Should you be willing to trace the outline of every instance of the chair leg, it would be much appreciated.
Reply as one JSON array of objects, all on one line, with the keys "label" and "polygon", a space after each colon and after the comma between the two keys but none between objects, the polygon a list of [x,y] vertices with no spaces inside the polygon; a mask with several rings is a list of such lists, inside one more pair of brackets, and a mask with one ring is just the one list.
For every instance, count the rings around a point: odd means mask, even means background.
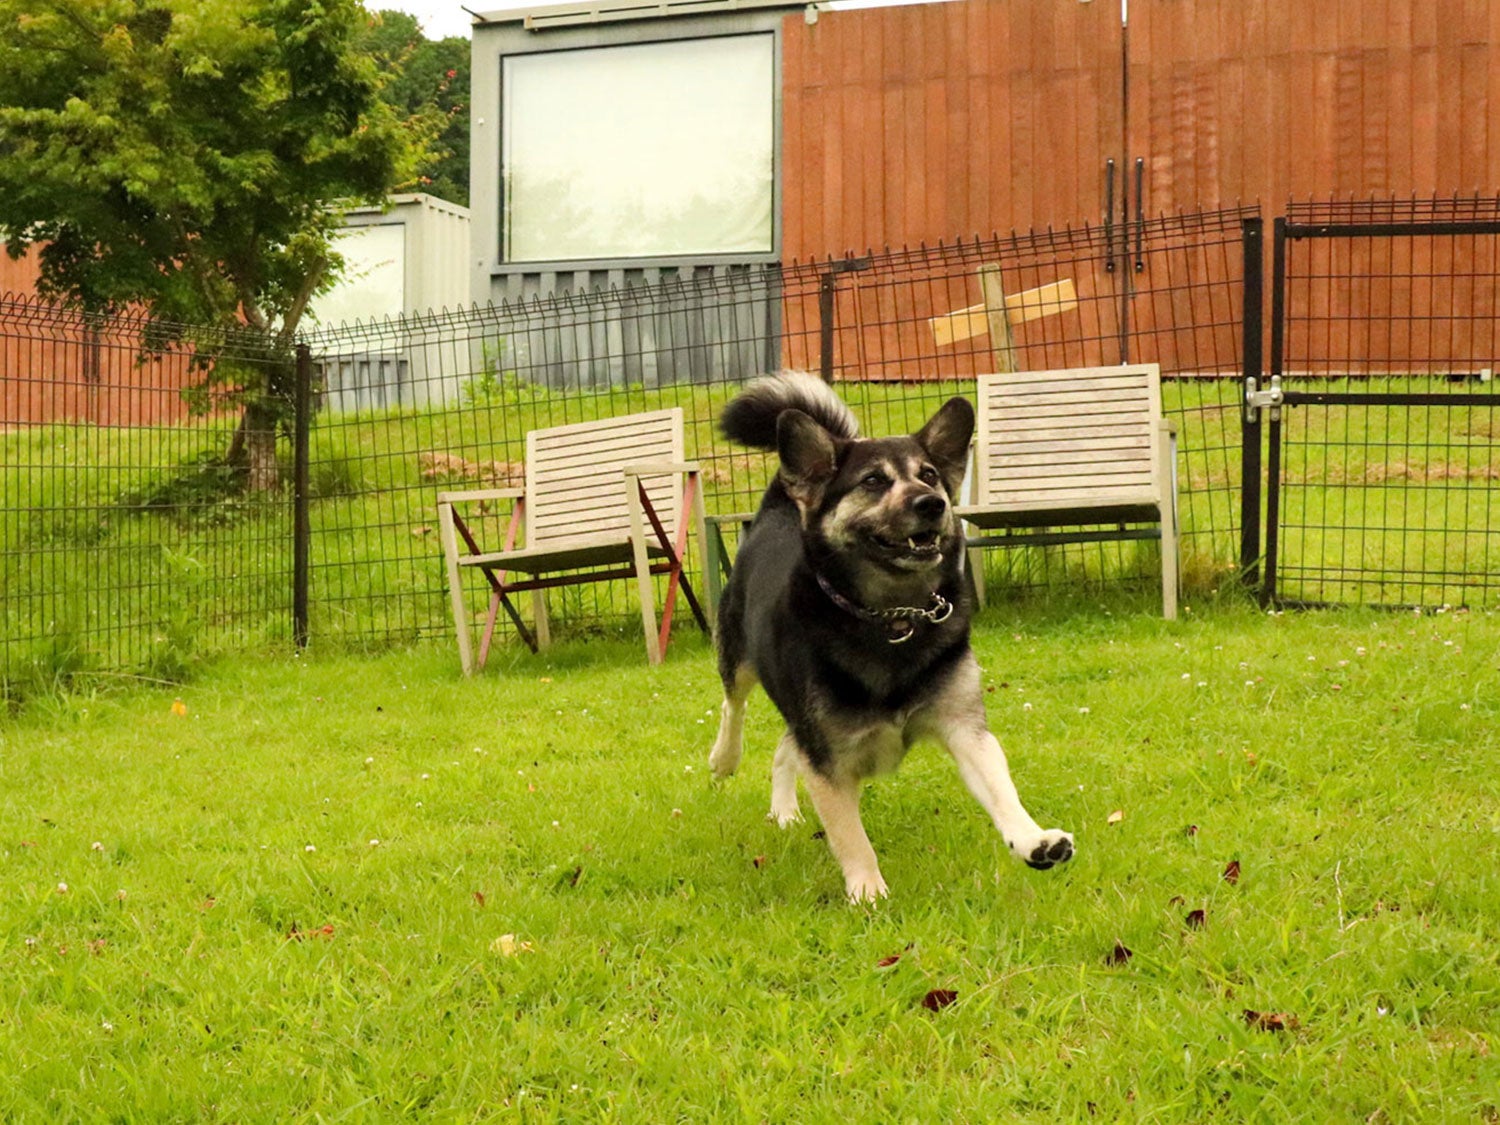
[{"label": "chair leg", "polygon": [[663,661],[657,627],[654,599],[654,585],[644,542],[638,541],[635,546],[635,565],[637,576],[638,591],[647,656],[650,664],[657,665]]},{"label": "chair leg", "polygon": [[[708,529],[701,478],[695,473],[691,476],[692,498],[689,510],[689,520],[700,547],[700,551],[704,564],[704,587],[710,582],[708,571],[709,556],[708,539]],[[711,632],[713,619],[716,611],[714,599],[705,587],[704,593],[706,604],[695,612],[705,631]],[[679,564],[685,563],[687,553],[685,541],[684,548],[679,554]]]},{"label": "chair leg", "polygon": [[716,623],[719,603],[722,595],[723,579],[721,569],[726,552],[719,523],[715,522],[708,525],[701,543],[706,608],[710,619]]},{"label": "chair leg", "polygon": [[550,623],[544,589],[533,590],[531,599],[533,614],[536,646],[537,650],[549,647],[551,643]]},{"label": "chair leg", "polygon": [[1162,442],[1164,493],[1161,502],[1161,538],[1163,613],[1166,620],[1175,620],[1178,615],[1178,598],[1179,570],[1175,475],[1175,437]]},{"label": "chair leg", "polygon": [[645,522],[638,491],[633,488],[627,488],[629,507],[632,546],[646,650],[649,663],[656,666],[662,662],[662,654],[658,635],[654,602],[654,588],[645,532]]},{"label": "chair leg", "polygon": [[451,504],[444,503],[439,505],[440,536],[444,550],[451,606],[455,623],[462,673],[466,677],[472,675],[474,668],[472,644],[463,593],[461,571],[458,560],[457,536]]},{"label": "chair leg", "polygon": [[967,565],[972,581],[975,594],[977,609],[983,609],[986,602],[986,595],[984,565],[984,549],[980,547],[969,547],[967,551]]},{"label": "chair leg", "polygon": [[476,670],[482,670],[485,666],[492,641],[499,611],[504,600],[503,592],[498,591],[492,591],[484,627],[482,632],[476,666]]}]

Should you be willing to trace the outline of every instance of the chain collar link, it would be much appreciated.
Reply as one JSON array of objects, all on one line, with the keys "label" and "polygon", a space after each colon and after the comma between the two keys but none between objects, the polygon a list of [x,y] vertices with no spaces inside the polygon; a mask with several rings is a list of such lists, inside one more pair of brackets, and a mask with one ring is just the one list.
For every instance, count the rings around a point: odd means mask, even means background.
[{"label": "chain collar link", "polygon": [[910,640],[915,631],[915,622],[919,620],[937,624],[947,620],[953,613],[954,605],[936,591],[932,595],[932,604],[928,607],[896,607],[876,611],[859,606],[837,591],[820,572],[815,574],[817,580],[824,593],[841,609],[860,619],[885,625],[888,633],[887,641],[891,644],[900,644]]}]

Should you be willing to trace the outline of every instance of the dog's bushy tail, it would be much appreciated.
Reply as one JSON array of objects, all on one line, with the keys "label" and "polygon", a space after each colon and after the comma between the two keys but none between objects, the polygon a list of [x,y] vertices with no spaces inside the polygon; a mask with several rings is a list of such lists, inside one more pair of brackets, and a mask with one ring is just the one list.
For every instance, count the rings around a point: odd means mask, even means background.
[{"label": "dog's bushy tail", "polygon": [[726,406],[720,420],[721,431],[731,440],[753,448],[772,450],[777,449],[777,418],[786,409],[797,409],[807,414],[837,438],[852,439],[858,436],[858,423],[846,404],[819,377],[799,372],[789,372],[778,375],[762,377],[751,382]]}]

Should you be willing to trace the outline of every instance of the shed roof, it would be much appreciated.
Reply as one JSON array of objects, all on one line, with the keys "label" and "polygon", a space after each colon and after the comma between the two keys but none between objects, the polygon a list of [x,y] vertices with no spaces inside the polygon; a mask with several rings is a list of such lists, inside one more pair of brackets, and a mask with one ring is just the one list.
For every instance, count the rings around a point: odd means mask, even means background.
[{"label": "shed roof", "polygon": [[728,12],[770,9],[795,10],[817,6],[804,0],[576,0],[576,2],[528,5],[475,13],[477,27],[493,24],[521,24],[532,31],[549,27],[666,18]]}]

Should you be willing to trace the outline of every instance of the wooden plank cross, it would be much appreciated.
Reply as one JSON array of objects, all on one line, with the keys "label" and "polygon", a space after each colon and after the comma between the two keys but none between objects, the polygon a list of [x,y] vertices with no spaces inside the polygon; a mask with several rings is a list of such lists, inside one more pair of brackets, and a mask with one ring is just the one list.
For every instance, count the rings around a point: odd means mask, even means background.
[{"label": "wooden plank cross", "polygon": [[993,349],[997,373],[1008,373],[1017,371],[1013,329],[1015,325],[1072,310],[1079,306],[1074,281],[1070,278],[1008,296],[1004,292],[999,265],[985,265],[976,270],[985,300],[979,304],[931,318],[929,322],[936,346],[947,345],[987,333]]}]

